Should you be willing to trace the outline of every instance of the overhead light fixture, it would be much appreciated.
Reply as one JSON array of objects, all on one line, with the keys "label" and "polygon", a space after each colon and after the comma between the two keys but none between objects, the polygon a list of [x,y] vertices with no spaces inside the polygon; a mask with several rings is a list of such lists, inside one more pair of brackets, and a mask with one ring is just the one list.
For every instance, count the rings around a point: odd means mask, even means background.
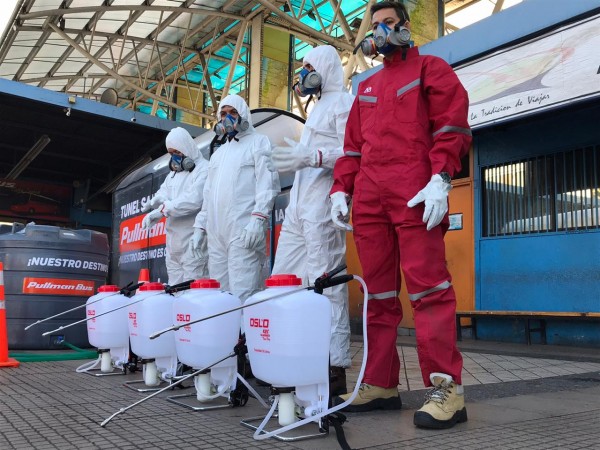
[{"label": "overhead light fixture", "polygon": [[313,9],[310,9],[307,13],[307,15],[310,19],[315,20],[316,20],[316,17],[313,11]]},{"label": "overhead light fixture", "polygon": [[46,135],[42,135],[31,148],[6,176],[5,179],[13,180],[17,178],[30,164],[52,140]]}]

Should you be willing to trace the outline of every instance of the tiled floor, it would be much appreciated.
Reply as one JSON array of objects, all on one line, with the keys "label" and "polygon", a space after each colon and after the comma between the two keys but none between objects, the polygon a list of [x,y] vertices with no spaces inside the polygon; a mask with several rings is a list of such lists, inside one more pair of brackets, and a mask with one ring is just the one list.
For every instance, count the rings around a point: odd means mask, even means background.
[{"label": "tiled floor", "polygon": [[[492,351],[483,351],[487,347],[481,343],[461,348],[465,364],[464,381],[469,421],[447,430],[424,430],[413,427],[413,413],[423,402],[423,386],[413,340],[397,346],[402,361],[401,386],[403,406],[401,411],[375,411],[364,413],[349,413],[343,428],[350,446],[355,449],[436,449],[449,448],[466,450],[493,449],[600,449],[600,358],[595,349],[568,349],[549,346],[517,346],[494,343]],[[239,425],[242,418],[265,417],[267,410],[252,398],[246,406],[195,412],[169,402],[164,398],[174,394],[170,390],[141,403],[146,396],[123,386],[123,382],[141,378],[139,373],[108,377],[96,377],[74,372],[82,361],[58,361],[54,362],[24,363],[18,368],[0,370],[0,449],[28,450],[79,449],[166,450],[183,448],[198,449],[245,449],[336,450],[340,448],[333,430],[325,438],[283,442],[275,439],[253,440],[253,431]],[[362,361],[362,341],[352,342],[353,364],[348,373],[348,387],[353,387]],[[139,405],[117,417],[104,428],[99,424],[122,407],[135,404]]]},{"label": "tiled floor", "polygon": [[[571,361],[555,359],[467,352],[463,351],[463,382],[465,386],[535,379],[600,371],[600,363]],[[411,391],[424,389],[424,387],[415,346],[399,345],[397,349],[401,363],[401,367],[399,391]],[[352,368],[347,372],[348,388],[352,388],[356,382],[362,361],[363,353],[363,342],[351,342]]]}]

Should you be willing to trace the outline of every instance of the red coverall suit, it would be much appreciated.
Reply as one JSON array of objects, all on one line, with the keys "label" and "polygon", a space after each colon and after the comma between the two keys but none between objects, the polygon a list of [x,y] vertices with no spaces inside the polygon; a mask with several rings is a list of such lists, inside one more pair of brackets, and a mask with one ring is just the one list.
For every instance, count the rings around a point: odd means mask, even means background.
[{"label": "red coverall suit", "polygon": [[440,58],[420,55],[417,48],[397,50],[389,59],[384,59],[384,68],[360,84],[347,123],[343,156],[337,160],[334,170],[334,183],[330,193],[341,191],[353,197],[352,214],[355,240],[369,294],[367,321],[368,353],[364,382],[384,388],[396,387],[399,383],[400,363],[396,347],[397,328],[402,318],[402,309],[398,297],[401,285],[399,265],[402,269],[414,313],[419,360],[425,386],[431,386],[429,373],[440,372],[451,376],[457,384],[461,384],[462,358],[456,346],[455,313],[456,301],[445,259],[444,235],[449,223],[447,215],[439,226],[427,231],[423,220],[424,204],[408,209],[407,202],[426,186],[432,175],[447,171],[452,176],[461,169],[460,158],[467,154],[471,141],[471,134],[468,122],[468,95],[450,66]]}]

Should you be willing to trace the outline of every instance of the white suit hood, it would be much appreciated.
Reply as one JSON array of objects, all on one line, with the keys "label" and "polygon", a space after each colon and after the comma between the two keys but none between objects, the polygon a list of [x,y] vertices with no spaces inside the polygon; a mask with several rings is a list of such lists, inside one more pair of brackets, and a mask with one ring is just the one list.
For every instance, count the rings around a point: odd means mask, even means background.
[{"label": "white suit hood", "polygon": [[335,48],[329,45],[317,46],[311,50],[304,56],[303,63],[311,64],[314,68],[322,77],[321,92],[344,91],[343,78],[343,71],[339,56]]},{"label": "white suit hood", "polygon": [[220,120],[221,114],[221,108],[224,106],[230,106],[236,109],[241,118],[247,120],[249,123],[249,127],[246,131],[238,133],[236,136],[238,138],[254,131],[250,111],[248,106],[244,99],[238,95],[232,94],[223,98],[220,103],[217,112],[217,119]]},{"label": "white suit hood", "polygon": [[171,148],[177,150],[195,161],[202,157],[201,153],[188,131],[181,127],[176,127],[170,131],[166,138],[166,145],[167,149]]},{"label": "white suit hood", "polygon": [[[311,150],[320,152],[321,167],[307,167],[296,171],[289,202],[279,238],[273,274],[293,273],[302,278],[306,284],[313,281],[331,268],[345,263],[346,237],[344,232],[336,229],[331,222],[329,192],[333,183],[333,170],[336,160],[342,155],[346,124],[354,98],[343,88],[343,71],[340,59],[335,49],[330,46],[321,46],[308,51],[303,62],[311,64],[322,77],[322,91],[307,119],[300,140],[301,144]],[[337,367],[349,367],[351,362],[349,347],[350,331],[346,284],[324,290],[332,305],[332,323],[330,353],[330,364]]]}]

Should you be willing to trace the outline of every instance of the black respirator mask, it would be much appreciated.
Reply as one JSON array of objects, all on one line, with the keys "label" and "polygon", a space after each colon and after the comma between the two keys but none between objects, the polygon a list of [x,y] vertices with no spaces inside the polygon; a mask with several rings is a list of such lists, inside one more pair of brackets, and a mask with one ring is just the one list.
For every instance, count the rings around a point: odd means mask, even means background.
[{"label": "black respirator mask", "polygon": [[169,167],[171,171],[177,172],[188,171],[190,172],[194,170],[195,164],[193,160],[185,155],[181,155],[171,154],[171,158],[169,162]]},{"label": "black respirator mask", "polygon": [[384,23],[380,23],[371,36],[367,36],[353,51],[355,55],[360,47],[365,56],[375,56],[379,54],[387,55],[393,52],[396,48],[410,45],[411,34],[409,29],[397,23],[392,30]]}]

